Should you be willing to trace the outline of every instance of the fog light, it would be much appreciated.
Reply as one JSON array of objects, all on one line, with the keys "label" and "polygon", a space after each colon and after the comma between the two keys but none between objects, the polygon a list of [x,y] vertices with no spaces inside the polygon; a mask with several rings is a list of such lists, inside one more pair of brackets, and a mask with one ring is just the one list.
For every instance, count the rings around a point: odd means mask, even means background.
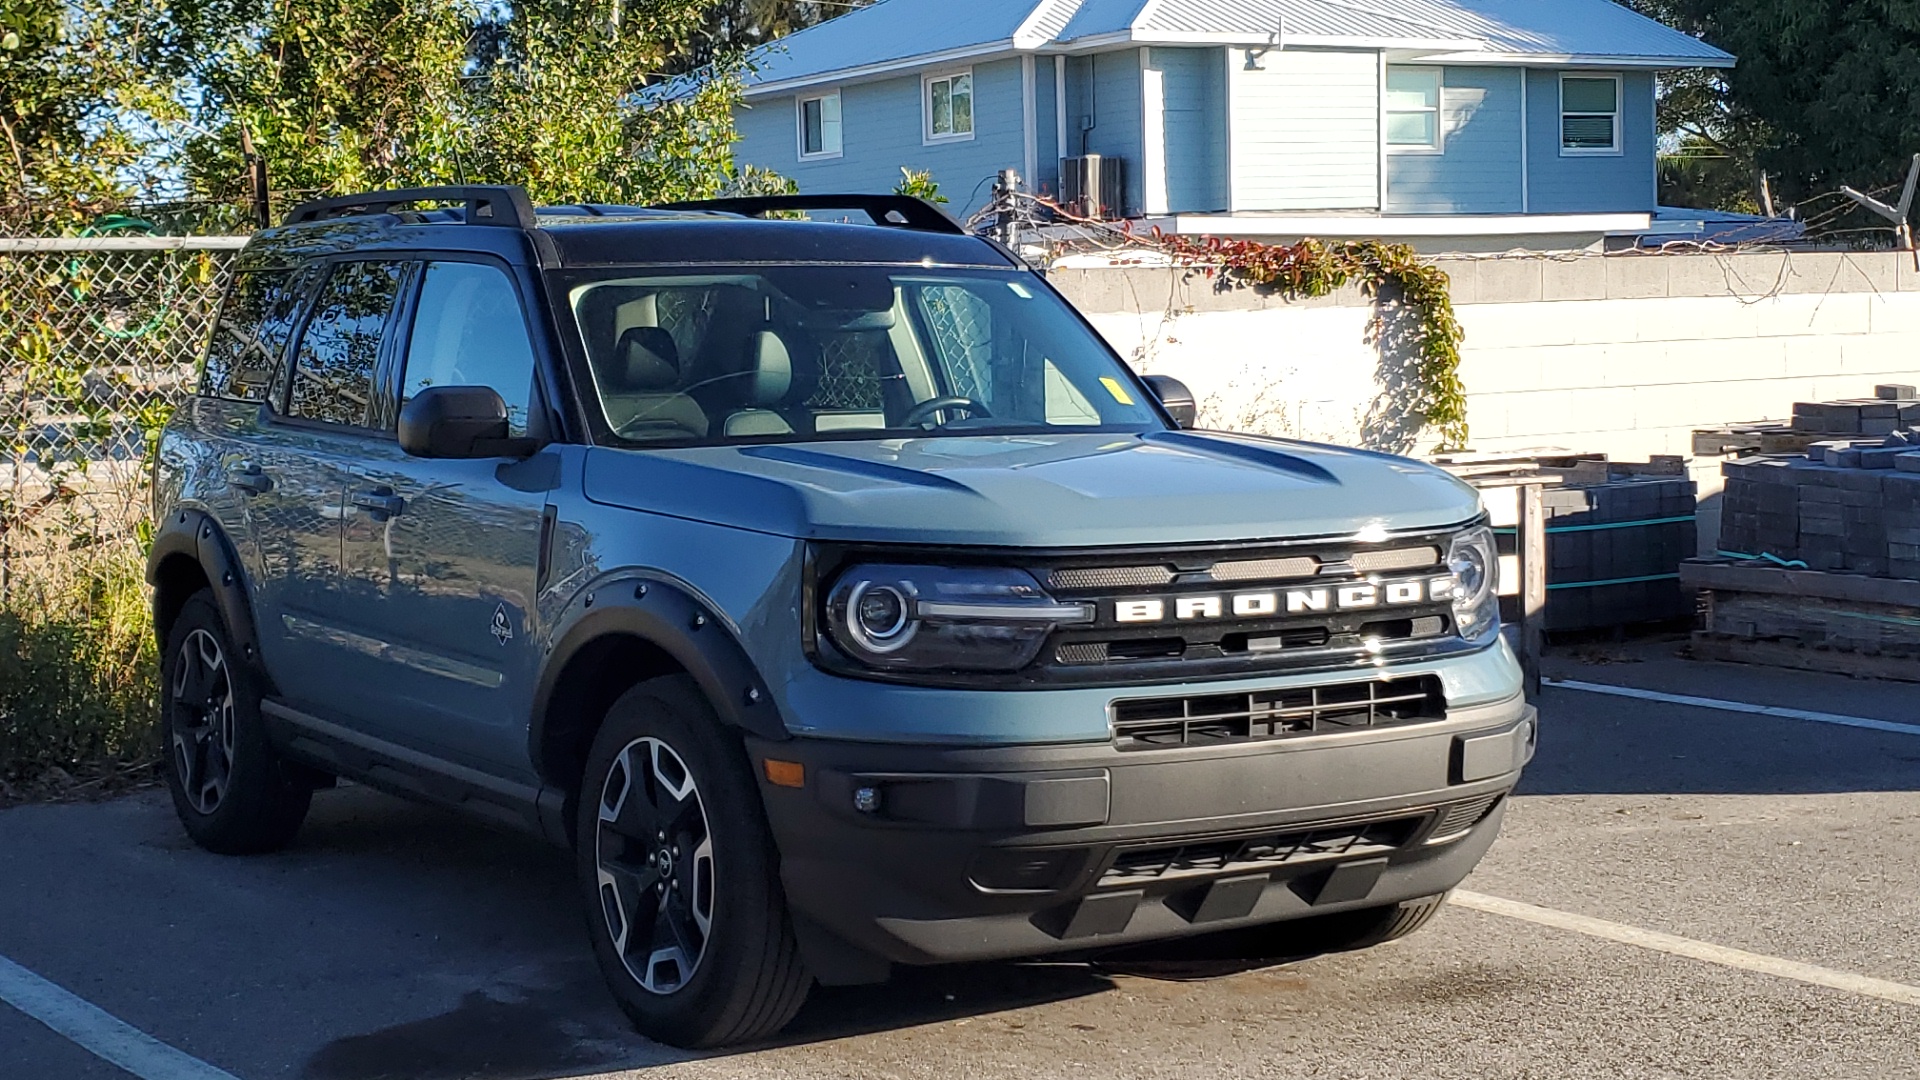
[{"label": "fog light", "polygon": [[853,793],[853,805],[856,810],[862,813],[871,814],[877,812],[880,806],[880,793],[875,787],[864,786],[855,789]]}]

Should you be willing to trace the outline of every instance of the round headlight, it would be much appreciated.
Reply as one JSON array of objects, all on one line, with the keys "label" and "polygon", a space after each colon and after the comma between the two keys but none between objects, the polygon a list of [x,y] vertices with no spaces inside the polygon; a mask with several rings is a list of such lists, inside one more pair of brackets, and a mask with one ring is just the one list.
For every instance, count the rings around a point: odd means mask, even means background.
[{"label": "round headlight", "polygon": [[1470,605],[1482,599],[1491,582],[1491,571],[1488,565],[1485,549],[1477,544],[1463,544],[1455,547],[1450,556],[1449,567],[1456,581],[1455,594],[1463,605]]},{"label": "round headlight", "polygon": [[903,647],[912,637],[911,605],[907,596],[897,586],[863,581],[854,587],[848,597],[846,613],[848,630],[862,646],[876,653],[888,653]]}]

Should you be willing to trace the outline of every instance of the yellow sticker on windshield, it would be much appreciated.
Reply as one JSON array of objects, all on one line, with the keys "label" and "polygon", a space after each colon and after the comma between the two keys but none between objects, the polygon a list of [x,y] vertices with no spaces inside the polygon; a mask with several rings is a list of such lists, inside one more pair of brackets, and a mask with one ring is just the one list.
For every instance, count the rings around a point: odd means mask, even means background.
[{"label": "yellow sticker on windshield", "polygon": [[1116,378],[1103,376],[1099,380],[1120,405],[1131,406],[1135,404],[1121,383]]}]

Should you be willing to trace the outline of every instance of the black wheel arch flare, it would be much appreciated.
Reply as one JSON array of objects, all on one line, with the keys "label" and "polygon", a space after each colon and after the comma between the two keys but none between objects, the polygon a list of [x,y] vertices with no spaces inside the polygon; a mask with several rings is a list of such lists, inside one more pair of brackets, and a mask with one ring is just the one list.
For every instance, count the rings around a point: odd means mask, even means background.
[{"label": "black wheel arch flare", "polygon": [[261,659],[258,634],[244,572],[234,547],[218,521],[205,511],[194,509],[174,509],[159,523],[148,555],[146,579],[155,590],[153,600],[156,635],[162,632],[163,603],[171,600],[176,603],[185,597],[163,597],[164,569],[171,560],[192,559],[209,585],[226,628],[248,666],[269,689],[273,683]]},{"label": "black wheel arch flare", "polygon": [[[723,723],[769,741],[791,738],[767,685],[726,620],[688,585],[639,572],[605,578],[577,594],[556,626],[536,690],[529,736],[530,760],[542,765],[547,735],[556,722],[550,714],[560,678],[581,651],[612,635],[634,637],[662,651],[695,680]],[[544,777],[550,783],[569,783],[574,778]]]}]

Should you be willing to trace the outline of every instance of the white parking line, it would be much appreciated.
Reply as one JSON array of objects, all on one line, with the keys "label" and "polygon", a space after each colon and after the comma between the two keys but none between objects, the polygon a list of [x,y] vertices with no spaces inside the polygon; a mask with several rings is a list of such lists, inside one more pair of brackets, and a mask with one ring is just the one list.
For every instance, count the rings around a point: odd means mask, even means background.
[{"label": "white parking line", "polygon": [[143,1080],[238,1080],[234,1076],[155,1039],[5,957],[0,957],[0,1001],[31,1017],[100,1058]]},{"label": "white parking line", "polygon": [[1920,736],[1920,725],[1908,724],[1854,716],[1687,695],[1673,694],[1637,688],[1562,679],[1543,679],[1546,686],[1673,704],[1799,720],[1902,734]]},{"label": "white parking line", "polygon": [[1509,917],[1672,955],[1807,983],[1858,995],[1920,1007],[1920,987],[1845,972],[1726,947],[1577,914],[1458,889],[1450,897],[1453,904],[1470,909]]}]

